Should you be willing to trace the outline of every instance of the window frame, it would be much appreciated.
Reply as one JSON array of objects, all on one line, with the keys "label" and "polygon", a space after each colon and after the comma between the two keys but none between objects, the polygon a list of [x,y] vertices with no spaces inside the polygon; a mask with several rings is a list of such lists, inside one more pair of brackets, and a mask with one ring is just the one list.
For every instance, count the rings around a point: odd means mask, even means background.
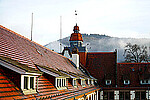
[{"label": "window frame", "polygon": [[[24,94],[32,94],[37,93],[36,90],[36,77],[38,76],[28,75],[21,75],[21,88]],[[32,85],[31,82],[31,78],[32,80]],[[26,80],[24,79],[27,78]],[[28,82],[25,82],[26,81]],[[26,85],[28,86],[25,86]]]},{"label": "window frame", "polygon": [[83,87],[87,86],[86,85],[85,79],[81,79],[81,86]]},{"label": "window frame", "polygon": [[77,79],[73,79],[73,86],[76,87],[77,87]]},{"label": "window frame", "polygon": [[[107,85],[111,85],[111,80],[105,80],[105,84]],[[109,82],[109,83],[108,84],[108,82]]]},{"label": "window frame", "polygon": [[24,88],[22,89],[28,89],[28,78],[30,78],[25,76],[24,79]]},{"label": "window frame", "polygon": [[94,80],[91,80],[91,84],[94,85]]},{"label": "window frame", "polygon": [[55,80],[55,87],[59,90],[68,89],[66,88],[67,86],[67,81],[66,83],[67,79],[63,77],[56,77]]},{"label": "window frame", "polygon": [[[124,85],[129,85],[130,84],[130,80],[124,80]],[[125,82],[128,81],[127,83]]]},{"label": "window frame", "polygon": [[140,84],[144,84],[142,85],[146,84],[150,84],[150,80],[140,80]]}]

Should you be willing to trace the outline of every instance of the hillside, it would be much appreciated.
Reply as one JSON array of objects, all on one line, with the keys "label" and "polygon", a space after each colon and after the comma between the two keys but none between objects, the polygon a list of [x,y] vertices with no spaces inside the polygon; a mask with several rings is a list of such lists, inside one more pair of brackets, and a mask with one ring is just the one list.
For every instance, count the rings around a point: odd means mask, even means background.
[{"label": "hillside", "polygon": [[[114,51],[116,48],[118,52],[118,57],[117,57],[118,62],[121,62],[125,60],[123,58],[124,48],[127,43],[129,43],[143,45],[148,46],[146,47],[150,47],[150,39],[146,38],[124,38],[112,37],[104,35],[94,34],[89,34],[91,35],[86,34],[82,34],[84,43],[83,42],[84,47],[86,44],[89,52],[105,52]],[[50,43],[45,45],[45,47],[49,48],[57,52],[60,52],[59,41],[58,39],[57,41],[51,42]],[[62,41],[62,48],[66,46],[69,46],[69,42],[70,36],[69,36],[65,38],[64,38],[60,41]],[[87,45],[88,43],[90,45]],[[149,49],[148,52],[149,54]]]}]

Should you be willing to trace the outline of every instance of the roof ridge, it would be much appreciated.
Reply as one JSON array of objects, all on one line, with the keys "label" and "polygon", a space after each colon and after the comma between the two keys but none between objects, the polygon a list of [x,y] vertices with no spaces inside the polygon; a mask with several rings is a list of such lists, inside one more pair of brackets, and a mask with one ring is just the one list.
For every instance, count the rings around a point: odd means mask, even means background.
[{"label": "roof ridge", "polygon": [[114,52],[88,52],[88,54],[112,54],[116,52]]}]

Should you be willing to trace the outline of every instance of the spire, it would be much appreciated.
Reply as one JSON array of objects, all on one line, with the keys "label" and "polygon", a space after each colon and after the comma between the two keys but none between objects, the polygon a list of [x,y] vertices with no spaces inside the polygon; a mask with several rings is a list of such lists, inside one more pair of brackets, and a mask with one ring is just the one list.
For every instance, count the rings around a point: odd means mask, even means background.
[{"label": "spire", "polygon": [[76,24],[73,29],[74,33],[72,33],[69,41],[82,41],[83,43],[82,35],[79,33],[80,29],[79,31],[79,26],[77,24],[77,11],[75,9],[76,22]]},{"label": "spire", "polygon": [[74,25],[74,30],[73,28],[74,33],[79,33],[80,29],[79,31],[79,26],[77,26],[77,22],[75,27]]},{"label": "spire", "polygon": [[77,25],[77,10],[75,10],[75,22]]}]

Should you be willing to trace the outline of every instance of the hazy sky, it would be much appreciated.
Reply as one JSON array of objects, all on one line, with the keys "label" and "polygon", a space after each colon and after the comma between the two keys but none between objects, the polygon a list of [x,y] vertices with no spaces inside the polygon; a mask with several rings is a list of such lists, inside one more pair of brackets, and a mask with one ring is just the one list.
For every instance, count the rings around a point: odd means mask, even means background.
[{"label": "hazy sky", "polygon": [[60,16],[62,16],[62,31],[63,37],[70,36],[70,35],[73,31],[73,27],[75,24],[75,18],[74,11],[76,10],[78,11],[77,22],[80,28],[80,33],[95,34],[93,33],[100,34],[105,34],[110,36],[119,37],[146,38],[150,38],[150,0],[0,0],[0,24],[24,36],[28,38],[30,38],[31,24],[31,17],[32,11],[34,14],[33,41],[34,41],[43,45],[48,43],[52,41],[58,40],[60,35]]}]

